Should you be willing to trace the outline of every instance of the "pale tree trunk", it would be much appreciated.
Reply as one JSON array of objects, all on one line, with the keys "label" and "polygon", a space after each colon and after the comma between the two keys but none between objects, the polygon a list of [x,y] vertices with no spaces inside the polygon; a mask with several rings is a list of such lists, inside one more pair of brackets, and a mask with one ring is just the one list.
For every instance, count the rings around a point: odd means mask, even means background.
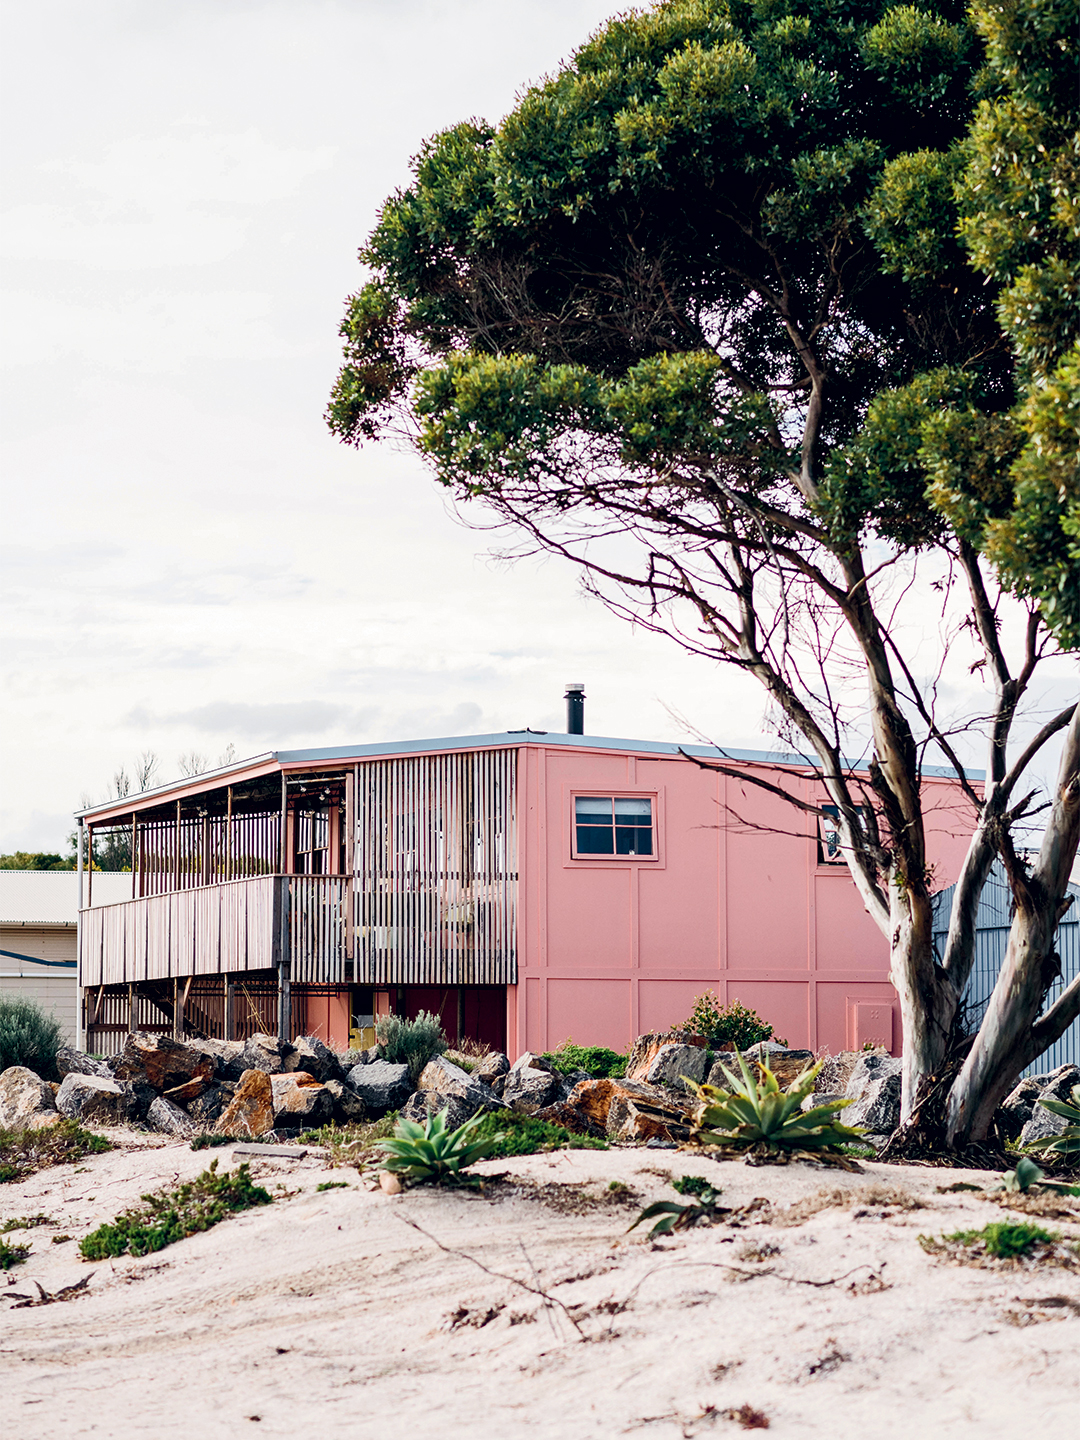
[{"label": "pale tree trunk", "polygon": [[901,1124],[910,1119],[925,1080],[939,1071],[947,1055],[953,1021],[958,1003],[958,994],[935,960],[932,945],[932,910],[929,897],[921,887],[908,888],[895,881],[890,886],[891,910],[890,957],[891,979],[898,996],[903,1032]]},{"label": "pale tree trunk", "polygon": [[947,1144],[953,1149],[985,1137],[995,1111],[1023,1069],[1063,1032],[1080,1011],[1080,979],[1073,984],[1040,1022],[1040,1013],[1048,990],[1059,971],[1054,946],[1055,931],[1067,905],[1067,884],[1080,839],[1080,710],[1077,706],[1067,731],[1051,812],[1033,873],[1027,877],[1007,844],[1006,852],[1016,907],[1005,957],[983,1021],[962,1069],[950,1091],[947,1103]]}]

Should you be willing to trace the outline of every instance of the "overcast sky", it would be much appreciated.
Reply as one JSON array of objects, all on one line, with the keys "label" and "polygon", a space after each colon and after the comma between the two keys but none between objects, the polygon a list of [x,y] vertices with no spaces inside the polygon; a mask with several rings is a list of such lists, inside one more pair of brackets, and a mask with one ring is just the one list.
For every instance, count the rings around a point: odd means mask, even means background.
[{"label": "overcast sky", "polygon": [[[346,295],[361,281],[355,252],[425,136],[470,115],[498,120],[523,84],[540,78],[618,6],[599,0],[180,0],[36,0],[4,7],[4,529],[3,768],[0,850],[60,848],[82,796],[102,797],[116,768],[153,749],[171,779],[181,752],[198,751],[215,761],[230,743],[240,756],[276,748],[562,725],[564,682],[587,682],[587,729],[600,735],[682,739],[689,724],[730,746],[762,744],[762,703],[755,686],[631,629],[580,595],[574,571],[554,561],[498,566],[486,557],[487,539],[455,522],[418,460],[379,447],[351,452],[331,439],[321,418],[340,358],[336,329]],[[1051,677],[1056,695],[1068,681],[1061,661]],[[959,692],[972,685],[961,665],[953,680]]]}]

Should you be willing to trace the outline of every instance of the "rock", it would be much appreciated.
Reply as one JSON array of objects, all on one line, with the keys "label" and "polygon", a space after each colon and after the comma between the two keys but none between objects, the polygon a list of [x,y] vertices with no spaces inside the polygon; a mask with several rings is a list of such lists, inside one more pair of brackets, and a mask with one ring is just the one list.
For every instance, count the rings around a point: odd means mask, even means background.
[{"label": "rock", "polygon": [[185,1042],[190,1048],[210,1058],[214,1065],[214,1078],[218,1081],[238,1081],[246,1068],[243,1057],[246,1042],[234,1040],[221,1040],[210,1038],[198,1038]]},{"label": "rock", "polygon": [[401,1194],[403,1189],[401,1181],[397,1175],[390,1171],[382,1170],[379,1174],[379,1185],[382,1192],[388,1195],[394,1195]]},{"label": "rock", "polygon": [[212,1080],[215,1068],[212,1058],[191,1047],[166,1036],[140,1033],[127,1035],[123,1049],[111,1062],[112,1073],[118,1081],[128,1081],[147,1085],[159,1094],[183,1089],[188,1093],[173,1098],[193,1099]]},{"label": "rock", "polygon": [[489,1085],[496,1079],[506,1075],[511,1068],[508,1057],[502,1052],[490,1051],[481,1058],[473,1072],[474,1078],[480,1080]]},{"label": "rock", "polygon": [[463,1102],[470,1114],[488,1110],[504,1108],[505,1102],[486,1084],[440,1055],[432,1058],[419,1076],[418,1089],[426,1094],[440,1096],[453,1097]]},{"label": "rock", "polygon": [[[813,1063],[813,1052],[806,1050],[791,1050],[765,1041],[742,1052],[756,1080],[758,1076],[757,1064],[760,1059],[767,1064],[783,1089],[801,1076],[807,1066]],[[731,1088],[721,1068],[726,1067],[734,1076],[742,1078],[737,1055],[721,1053],[709,1070],[708,1083],[726,1089]]]},{"label": "rock", "polygon": [[161,1096],[156,1096],[149,1106],[146,1115],[146,1124],[151,1129],[183,1140],[192,1139],[199,1133],[199,1128],[185,1111],[169,1100]]},{"label": "rock", "polygon": [[350,1048],[336,1056],[343,1076],[357,1064],[363,1063],[363,1057],[367,1051]]},{"label": "rock", "polygon": [[843,1111],[841,1123],[851,1126],[861,1126],[874,1136],[890,1136],[900,1123],[902,1082],[901,1073],[901,1061],[888,1056],[868,1054],[861,1059],[850,1077],[846,1092],[848,1098],[855,1098],[855,1103]]},{"label": "rock", "polygon": [[186,1106],[187,1112],[199,1132],[211,1131],[222,1113],[234,1097],[236,1085],[225,1082],[212,1082],[203,1092]]},{"label": "rock", "polygon": [[627,1080],[642,1081],[663,1045],[668,1042],[665,1035],[657,1033],[647,1033],[638,1037],[631,1048],[628,1058],[626,1076]]},{"label": "rock", "polygon": [[269,1073],[258,1069],[252,1069],[245,1072],[238,1083],[234,1097],[220,1115],[214,1133],[256,1139],[274,1127],[274,1097]]},{"label": "rock", "polygon": [[270,1075],[275,1130],[315,1129],[329,1123],[333,1116],[333,1099],[325,1085],[305,1071]]},{"label": "rock", "polygon": [[567,1111],[575,1111],[585,1120],[612,1139],[687,1138],[690,1105],[667,1090],[626,1079],[601,1078],[582,1081],[573,1090],[561,1108]]},{"label": "rock", "polygon": [[265,1033],[256,1032],[245,1043],[240,1058],[243,1062],[244,1070],[260,1070],[267,1073],[280,1073],[285,1070],[287,1060],[292,1049],[289,1044]]},{"label": "rock", "polygon": [[60,1113],[83,1124],[121,1125],[133,1123],[144,1118],[155,1093],[147,1087],[114,1079],[71,1072],[65,1078],[56,1097],[56,1106]]},{"label": "rock", "polygon": [[1017,1140],[1027,1123],[1031,1120],[1035,1104],[1042,1087],[1033,1077],[1021,1080],[1005,1099],[994,1115],[994,1120],[1002,1137],[1009,1140]]},{"label": "rock", "polygon": [[557,1125],[574,1134],[586,1135],[601,1139],[605,1138],[606,1132],[604,1126],[595,1123],[582,1111],[571,1106],[566,1101],[558,1104],[535,1111],[534,1118]]},{"label": "rock", "polygon": [[408,1098],[413,1089],[407,1065],[376,1060],[355,1066],[348,1074],[347,1083],[359,1096],[372,1116],[377,1117],[390,1110],[400,1108]]},{"label": "rock", "polygon": [[523,1113],[530,1113],[560,1102],[567,1098],[568,1090],[561,1077],[554,1073],[529,1066],[519,1068],[513,1067],[505,1078],[501,1093],[502,1102]]},{"label": "rock", "polygon": [[342,1080],[345,1073],[336,1054],[316,1036],[302,1036],[295,1041],[284,1063],[284,1072],[304,1071],[323,1083],[330,1080]]},{"label": "rock", "polygon": [[52,1086],[26,1067],[12,1066],[0,1072],[0,1129],[33,1129],[52,1125],[60,1121],[62,1115],[58,1112]]},{"label": "rock", "polygon": [[700,1047],[675,1043],[666,1043],[659,1046],[641,1079],[645,1083],[667,1087],[686,1093],[691,1093],[686,1080],[699,1084],[704,1082],[708,1052]]},{"label": "rock", "polygon": [[863,1057],[863,1052],[848,1051],[841,1052],[835,1056],[826,1056],[816,1082],[820,1090],[832,1093],[846,1093],[847,1084],[856,1065]]},{"label": "rock", "polygon": [[411,1096],[401,1112],[402,1117],[423,1125],[429,1116],[439,1112],[444,1114],[447,1129],[452,1130],[469,1120],[478,1112],[470,1108],[469,1102],[460,1096],[440,1094],[433,1092],[417,1091]]},{"label": "rock", "polygon": [[56,1069],[62,1079],[71,1073],[94,1075],[104,1078],[112,1078],[112,1072],[106,1062],[91,1056],[72,1047],[63,1046],[58,1049],[56,1056]]},{"label": "rock", "polygon": [[489,1083],[494,1093],[501,1098],[504,1092],[507,1076],[503,1075],[497,1077]]},{"label": "rock", "polygon": [[361,1097],[346,1083],[338,1079],[332,1079],[325,1082],[325,1087],[332,1100],[333,1110],[333,1121],[337,1124],[364,1123],[368,1118],[367,1109]]},{"label": "rock", "polygon": [[[822,1091],[814,1091],[802,1103],[801,1110],[807,1111],[828,1103],[849,1098],[841,1093]],[[849,1105],[842,1111],[833,1112],[840,1124],[849,1124],[848,1117],[850,1110],[854,1107]]]},{"label": "rock", "polygon": [[1080,1068],[1073,1064],[1065,1064],[1045,1077],[1047,1082],[1041,1089],[1032,1110],[1031,1117],[1023,1127],[1020,1136],[1021,1147],[1052,1140],[1066,1129],[1070,1123],[1068,1119],[1042,1107],[1037,1101],[1049,1099],[1072,1102],[1071,1088],[1080,1083]]}]

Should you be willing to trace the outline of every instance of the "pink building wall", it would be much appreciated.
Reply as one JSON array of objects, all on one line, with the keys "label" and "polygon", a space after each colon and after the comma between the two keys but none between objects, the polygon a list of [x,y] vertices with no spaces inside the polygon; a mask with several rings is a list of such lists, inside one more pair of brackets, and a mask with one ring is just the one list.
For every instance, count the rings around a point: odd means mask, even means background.
[{"label": "pink building wall", "polygon": [[[588,748],[529,744],[520,751],[518,985],[508,991],[507,1037],[510,1054],[551,1049],[567,1038],[624,1050],[639,1033],[665,1029],[688,1016],[694,997],[712,989],[723,1005],[737,999],[756,1010],[793,1046],[840,1051],[873,1040],[899,1053],[902,1038],[883,936],[867,914],[845,865],[819,864],[816,821],[757,788],[697,767],[679,757]],[[656,856],[572,858],[572,819],[574,794],[649,796],[654,800]],[[952,780],[924,781],[935,890],[955,880],[974,821],[969,806]],[[809,768],[800,766],[789,771],[792,791],[809,802],[824,798]]]}]

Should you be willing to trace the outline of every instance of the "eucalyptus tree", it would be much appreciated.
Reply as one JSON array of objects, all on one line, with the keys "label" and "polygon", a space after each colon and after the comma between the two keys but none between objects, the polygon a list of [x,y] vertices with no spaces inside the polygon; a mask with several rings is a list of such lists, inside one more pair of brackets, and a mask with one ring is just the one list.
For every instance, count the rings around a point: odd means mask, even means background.
[{"label": "eucalyptus tree", "polygon": [[[332,430],[350,443],[403,434],[430,463],[440,483],[537,547],[570,557],[613,609],[761,682],[782,732],[816,760],[855,886],[887,940],[904,1029],[904,1112],[943,1134],[946,1089],[953,1093],[952,1144],[981,1134],[1006,1082],[1080,1010],[1080,985],[1038,1019],[1050,979],[1053,926],[1027,982],[1034,1010],[988,1069],[960,1077],[959,1001],[973,963],[973,911],[995,852],[1016,853],[1011,838],[1035,804],[1021,783],[1040,747],[1072,721],[1075,706],[1054,717],[1017,755],[1009,740],[1041,657],[1053,648],[1042,591],[1028,594],[1019,656],[1011,668],[1000,626],[1000,586],[984,558],[986,526],[1008,516],[1013,491],[994,477],[1016,457],[1016,365],[997,309],[1002,282],[974,271],[957,235],[958,199],[969,158],[967,134],[980,87],[993,86],[979,35],[956,0],[890,6],[881,0],[672,0],[610,21],[495,126],[471,119],[426,141],[414,163],[414,182],[387,201],[361,255],[371,278],[349,302],[342,330],[346,358],[327,413]],[[933,576],[947,614],[958,606],[990,676],[987,784],[970,780],[905,630],[905,606],[924,601],[923,569]],[[974,833],[945,957],[934,957],[922,764],[931,752],[957,768]],[[1076,853],[1076,745],[1052,817],[1062,861]],[[1058,916],[1069,863],[1039,893],[1040,914]],[[779,776],[761,772],[752,781],[793,801]],[[940,418],[959,417],[952,433],[929,433]]]}]

